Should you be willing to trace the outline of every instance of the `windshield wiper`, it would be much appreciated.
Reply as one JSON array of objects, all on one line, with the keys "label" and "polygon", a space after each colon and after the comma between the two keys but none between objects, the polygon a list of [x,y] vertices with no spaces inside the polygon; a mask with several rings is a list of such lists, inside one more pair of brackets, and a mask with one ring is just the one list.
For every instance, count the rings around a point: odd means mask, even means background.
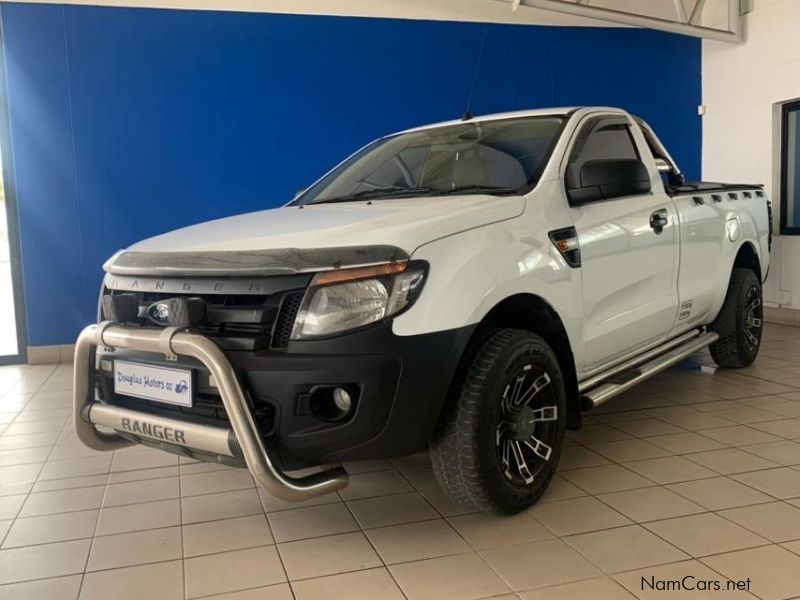
[{"label": "windshield wiper", "polygon": [[308,205],[331,203],[339,203],[364,200],[405,197],[411,197],[424,195],[437,196],[476,193],[480,193],[492,195],[501,195],[518,193],[517,189],[502,186],[484,185],[466,185],[443,189],[423,188],[410,188],[395,186],[365,190],[341,196],[312,201]]},{"label": "windshield wiper", "polygon": [[505,194],[511,194],[518,193],[518,189],[501,186],[485,185],[475,184],[477,185],[470,185],[458,186],[432,192],[432,195],[445,195],[465,193],[483,193],[491,195],[496,194],[500,195]]},{"label": "windshield wiper", "polygon": [[310,205],[328,203],[335,203],[374,199],[387,198],[401,196],[413,196],[433,193],[436,191],[428,188],[409,188],[397,186],[388,187],[364,190],[341,196],[323,199],[307,203]]}]

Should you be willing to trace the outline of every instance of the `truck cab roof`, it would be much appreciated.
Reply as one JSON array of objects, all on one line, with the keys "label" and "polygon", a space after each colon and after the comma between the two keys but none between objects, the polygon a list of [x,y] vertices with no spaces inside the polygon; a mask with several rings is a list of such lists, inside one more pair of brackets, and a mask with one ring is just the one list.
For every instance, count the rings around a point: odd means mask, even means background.
[{"label": "truck cab roof", "polygon": [[397,134],[416,131],[468,122],[472,123],[479,122],[499,120],[511,118],[546,116],[566,116],[578,110],[585,110],[609,112],[614,113],[627,114],[624,110],[617,107],[595,106],[573,106],[571,107],[559,107],[514,111],[495,113],[484,115],[475,115],[468,119],[453,119],[415,127],[396,132]]}]

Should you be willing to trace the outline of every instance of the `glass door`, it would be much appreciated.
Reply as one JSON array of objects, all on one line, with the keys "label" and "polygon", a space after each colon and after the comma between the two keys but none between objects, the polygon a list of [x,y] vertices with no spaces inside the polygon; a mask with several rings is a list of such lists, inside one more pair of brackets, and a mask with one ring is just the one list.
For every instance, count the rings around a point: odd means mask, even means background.
[{"label": "glass door", "polygon": [[16,198],[14,192],[14,172],[10,150],[8,108],[5,86],[5,72],[2,53],[0,53],[0,365],[21,363],[27,361],[27,337],[25,331],[25,311],[22,290],[22,270],[20,261]]},{"label": "glass door", "polygon": [[20,355],[16,317],[14,287],[12,279],[12,271],[7,208],[4,187],[0,177],[0,360],[5,359],[4,363]]},{"label": "glass door", "polygon": [[14,171],[10,140],[10,131],[5,72],[5,58],[0,38],[0,166],[0,246],[0,365],[20,363],[25,362],[27,357],[25,322],[17,221],[17,208],[14,187]]}]

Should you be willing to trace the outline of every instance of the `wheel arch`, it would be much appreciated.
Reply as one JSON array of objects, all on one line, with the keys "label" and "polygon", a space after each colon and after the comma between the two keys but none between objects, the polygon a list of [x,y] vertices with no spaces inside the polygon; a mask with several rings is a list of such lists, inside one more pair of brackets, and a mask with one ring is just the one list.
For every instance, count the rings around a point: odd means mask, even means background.
[{"label": "wheel arch", "polygon": [[761,282],[764,280],[762,270],[760,258],[753,242],[749,241],[744,241],[738,249],[732,266],[731,271],[736,268],[746,268],[753,271]]},{"label": "wheel arch", "polygon": [[507,297],[494,305],[482,319],[473,335],[473,339],[481,335],[481,331],[492,328],[510,328],[523,329],[541,336],[550,346],[556,355],[563,375],[567,394],[567,404],[568,408],[567,425],[568,429],[580,429],[582,421],[574,355],[564,323],[555,309],[545,300],[539,296],[527,293],[519,293]]}]

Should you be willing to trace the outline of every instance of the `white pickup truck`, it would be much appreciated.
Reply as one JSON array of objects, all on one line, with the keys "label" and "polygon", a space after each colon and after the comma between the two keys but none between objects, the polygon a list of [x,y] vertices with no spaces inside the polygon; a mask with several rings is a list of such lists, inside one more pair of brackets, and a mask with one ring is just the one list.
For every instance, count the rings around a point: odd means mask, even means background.
[{"label": "white pickup truck", "polygon": [[[479,508],[508,514],[527,508],[543,494],[556,470],[566,428],[580,428],[582,414],[706,346],[720,367],[747,367],[758,354],[762,328],[761,284],[767,274],[771,240],[770,204],[760,186],[687,182],[648,124],[616,108],[591,107],[529,111],[472,118],[413,129],[381,138],[353,154],[284,207],[200,224],[150,239],[118,252],[106,264],[97,325],[85,328],[76,345],[74,405],[77,434],[86,445],[104,451],[138,442],[194,458],[247,467],[268,493],[296,501],[341,489],[348,481],[342,462],[403,456],[428,446],[437,479],[453,499]],[[325,465],[301,476],[290,471]]]}]

